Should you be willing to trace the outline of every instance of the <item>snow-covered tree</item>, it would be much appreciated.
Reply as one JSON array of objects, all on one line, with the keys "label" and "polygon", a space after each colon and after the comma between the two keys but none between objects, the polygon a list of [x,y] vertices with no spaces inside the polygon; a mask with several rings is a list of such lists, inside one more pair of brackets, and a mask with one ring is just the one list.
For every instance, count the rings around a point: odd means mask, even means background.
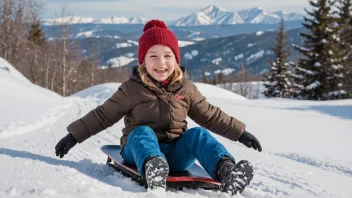
[{"label": "snow-covered tree", "polygon": [[304,18],[303,26],[308,30],[308,33],[303,33],[299,34],[304,38],[304,47],[293,45],[303,56],[295,65],[294,76],[294,85],[296,89],[295,95],[298,99],[317,100],[328,100],[345,98],[347,95],[345,90],[343,90],[344,69],[342,63],[342,54],[340,48],[339,26],[336,23],[332,9],[335,1],[323,0],[313,1],[315,0],[310,0],[309,2],[312,7],[311,11],[305,10],[307,12],[308,16]]},{"label": "snow-covered tree", "polygon": [[345,74],[344,88],[348,93],[351,98],[352,96],[352,13],[351,15],[352,9],[352,0],[339,0],[338,13],[339,19],[338,17],[338,22],[341,28],[340,35],[341,40],[342,40],[341,44],[341,48],[343,56],[343,65],[346,71]]},{"label": "snow-covered tree", "polygon": [[268,76],[265,76],[265,81],[264,85],[266,89],[263,94],[267,97],[273,97],[286,98],[290,97],[291,93],[291,84],[289,78],[290,77],[289,72],[287,69],[288,64],[287,61],[288,57],[290,54],[289,50],[287,47],[287,43],[286,41],[287,37],[285,32],[284,21],[285,20],[281,19],[279,30],[276,37],[276,42],[275,46],[271,47],[271,48],[274,53],[274,58],[269,60],[269,63],[271,67],[270,71]]}]

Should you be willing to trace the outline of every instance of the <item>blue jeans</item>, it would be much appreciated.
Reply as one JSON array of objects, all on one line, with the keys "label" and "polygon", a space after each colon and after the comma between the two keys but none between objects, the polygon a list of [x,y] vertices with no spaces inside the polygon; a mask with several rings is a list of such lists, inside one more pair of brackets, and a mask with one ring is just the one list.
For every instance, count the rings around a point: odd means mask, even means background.
[{"label": "blue jeans", "polygon": [[122,155],[125,160],[132,165],[136,165],[139,173],[144,177],[143,167],[146,159],[151,156],[161,157],[167,160],[171,172],[183,171],[190,167],[195,162],[196,158],[208,174],[215,180],[215,170],[217,162],[223,157],[227,156],[235,160],[230,153],[226,150],[224,146],[215,139],[205,128],[199,127],[189,129],[176,141],[169,143],[163,143],[159,142],[153,130],[149,127],[145,126],[141,126],[132,131],[128,136],[128,138],[123,150]]}]

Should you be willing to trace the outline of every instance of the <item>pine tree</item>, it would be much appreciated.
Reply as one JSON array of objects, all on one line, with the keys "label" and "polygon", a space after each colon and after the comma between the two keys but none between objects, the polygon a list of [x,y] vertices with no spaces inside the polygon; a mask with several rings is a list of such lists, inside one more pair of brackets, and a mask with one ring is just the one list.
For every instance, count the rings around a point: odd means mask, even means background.
[{"label": "pine tree", "polygon": [[43,30],[40,26],[40,23],[33,23],[30,28],[28,38],[27,36],[27,40],[28,40],[39,46],[42,46],[45,42],[45,36]]},{"label": "pine tree", "polygon": [[338,11],[339,9],[338,16],[339,14],[338,22],[341,28],[340,34],[341,42],[341,47],[343,58],[343,63],[342,63],[346,71],[345,73],[344,84],[344,88],[348,93],[350,98],[351,96],[352,98],[352,14],[351,16],[352,8],[352,0],[339,0],[340,6],[338,6]]},{"label": "pine tree", "polygon": [[294,85],[296,89],[296,96],[298,99],[319,100],[326,100],[346,98],[347,94],[342,88],[343,77],[342,54],[339,48],[340,44],[339,43],[340,39],[338,35],[339,28],[333,16],[332,7],[335,3],[328,0],[317,0],[319,1],[310,0],[309,3],[313,7],[312,11],[305,10],[309,16],[304,18],[303,26],[310,32],[300,34],[304,39],[304,47],[301,47],[294,45],[295,49],[302,53],[304,57],[299,59],[295,65],[294,76]]},{"label": "pine tree", "polygon": [[288,64],[287,61],[288,57],[290,54],[288,47],[287,49],[286,41],[287,37],[285,32],[284,21],[285,20],[281,19],[279,30],[276,37],[276,45],[271,48],[274,53],[274,59],[269,59],[269,63],[271,67],[271,69],[268,76],[265,76],[265,81],[264,85],[266,89],[263,94],[267,97],[273,97],[286,98],[290,97],[291,93],[290,89],[291,85],[289,78],[290,77],[289,72],[287,69]]}]

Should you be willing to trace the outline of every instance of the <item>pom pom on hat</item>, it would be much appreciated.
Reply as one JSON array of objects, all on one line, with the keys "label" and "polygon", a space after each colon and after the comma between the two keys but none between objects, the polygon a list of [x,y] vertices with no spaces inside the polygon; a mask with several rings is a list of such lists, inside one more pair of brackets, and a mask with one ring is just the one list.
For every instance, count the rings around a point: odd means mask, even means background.
[{"label": "pom pom on hat", "polygon": [[152,20],[148,22],[147,22],[145,26],[144,27],[143,32],[145,32],[149,29],[153,27],[158,27],[166,29],[168,29],[166,25],[163,21],[157,20]]},{"label": "pom pom on hat", "polygon": [[178,41],[174,33],[170,30],[168,28],[164,22],[159,20],[149,20],[145,25],[143,31],[144,32],[142,36],[141,36],[139,40],[138,55],[138,61],[141,65],[147,52],[152,46],[160,44],[160,45],[164,45],[170,47],[175,55],[176,61],[179,65],[180,61],[180,52],[178,44]]}]

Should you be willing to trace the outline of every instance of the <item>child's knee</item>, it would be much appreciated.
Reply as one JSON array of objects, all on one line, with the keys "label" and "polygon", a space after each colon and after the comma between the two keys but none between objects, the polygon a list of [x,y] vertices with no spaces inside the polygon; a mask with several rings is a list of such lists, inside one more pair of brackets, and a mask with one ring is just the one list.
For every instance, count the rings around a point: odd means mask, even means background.
[{"label": "child's knee", "polygon": [[199,137],[203,136],[207,136],[211,134],[204,128],[202,127],[195,127],[193,128],[192,128],[186,131],[185,134],[185,135]]},{"label": "child's knee", "polygon": [[153,129],[148,126],[140,126],[136,128],[130,133],[128,138],[133,139],[133,138],[150,137],[155,137],[153,136],[157,137],[156,136],[153,130]]}]

